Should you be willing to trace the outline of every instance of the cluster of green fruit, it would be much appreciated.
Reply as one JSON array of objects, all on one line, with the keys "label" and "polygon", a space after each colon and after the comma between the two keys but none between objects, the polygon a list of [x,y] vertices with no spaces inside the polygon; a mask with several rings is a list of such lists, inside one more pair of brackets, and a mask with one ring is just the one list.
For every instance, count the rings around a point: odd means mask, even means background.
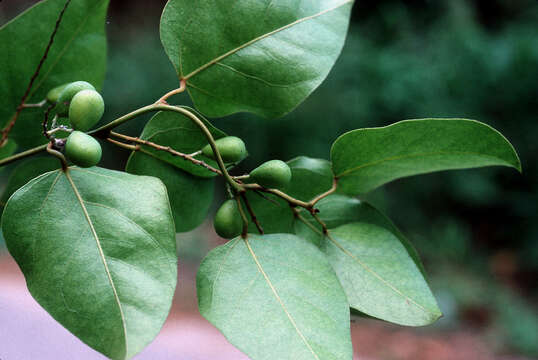
[{"label": "cluster of green fruit", "polygon": [[46,98],[48,102],[55,104],[55,108],[56,114],[60,117],[68,117],[71,128],[74,130],[68,137],[65,144],[64,151],[67,158],[76,165],[83,167],[89,167],[94,166],[99,163],[102,155],[102,150],[98,141],[84,132],[90,129],[98,123],[104,112],[104,102],[101,96],[90,83],[83,81],[76,81],[59,86],[49,91]]},{"label": "cluster of green fruit", "polygon": [[[280,160],[270,160],[260,165],[249,173],[248,180],[250,182],[256,183],[265,188],[278,189],[283,189],[290,183],[292,176],[290,167],[284,162]],[[240,215],[237,200],[227,200],[221,205],[216,214],[214,222],[214,228],[218,235],[224,238],[233,238],[241,234],[243,227],[243,222]],[[214,141],[224,163],[235,163],[244,159],[247,154],[246,148],[244,143],[240,138],[229,136]],[[202,149],[202,154],[211,158],[215,158],[213,150],[209,144]]]}]

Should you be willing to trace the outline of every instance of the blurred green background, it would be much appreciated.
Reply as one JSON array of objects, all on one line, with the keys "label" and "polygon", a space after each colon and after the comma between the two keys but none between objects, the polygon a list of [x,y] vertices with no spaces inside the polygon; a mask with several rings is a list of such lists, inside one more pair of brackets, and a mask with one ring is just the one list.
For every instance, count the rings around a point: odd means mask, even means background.
[{"label": "blurred green background", "polygon": [[[538,2],[534,0],[471,0],[359,1],[355,4],[350,32],[341,57],[323,85],[294,111],[281,119],[269,121],[245,113],[214,121],[215,126],[244,139],[251,155],[241,166],[245,171],[272,157],[287,160],[299,155],[328,158],[331,143],[345,131],[362,127],[383,126],[403,119],[431,117],[464,117],[486,122],[502,132],[515,146],[522,160],[523,175],[504,167],[440,173],[399,180],[368,196],[368,200],[385,210],[416,246],[422,257],[445,316],[437,325],[440,329],[471,328],[483,332],[497,351],[538,356],[538,140]],[[175,73],[160,44],[158,24],[164,1],[112,1],[106,29],[109,39],[109,62],[104,92],[107,108],[104,121],[109,121],[129,111],[152,102],[178,85]],[[208,226],[180,237],[180,252],[194,262],[207,251],[208,245],[200,245],[208,231]],[[0,6],[0,21],[4,22],[33,1],[3,1]],[[101,165],[112,168],[122,168],[128,154],[106,145],[107,160]],[[124,126],[124,131],[138,134],[145,122],[140,121]],[[190,104],[187,96],[179,95],[172,102]]]}]

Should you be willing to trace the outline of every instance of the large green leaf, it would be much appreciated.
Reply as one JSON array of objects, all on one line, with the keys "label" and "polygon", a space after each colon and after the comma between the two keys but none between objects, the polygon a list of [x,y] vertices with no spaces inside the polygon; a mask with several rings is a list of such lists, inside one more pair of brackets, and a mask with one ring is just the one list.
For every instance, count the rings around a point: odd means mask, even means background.
[{"label": "large green leaf", "polygon": [[145,175],[154,176],[162,180],[167,189],[176,229],[177,232],[185,232],[194,229],[204,221],[211,205],[214,193],[214,180],[202,178],[192,175],[167,163],[146,154],[135,152],[130,157],[126,167],[126,171],[138,175]]},{"label": "large green leaf", "polygon": [[495,165],[511,166],[521,171],[521,164],[513,147],[499,132],[487,125],[473,120],[457,119],[424,119],[402,121],[386,127],[354,130],[339,137],[335,142],[331,150],[331,158],[335,175],[339,178],[339,189],[347,193],[354,194],[365,193],[393,180],[403,177],[443,170],[471,168]]},{"label": "large green leaf", "polygon": [[262,359],[319,360],[352,358],[348,303],[337,278],[323,254],[314,246],[295,236],[288,234],[273,234],[262,236],[250,235],[248,241],[237,238],[213,250],[203,261],[197,275],[198,298],[200,313],[226,336],[228,340],[254,360]]},{"label": "large green leaf", "polygon": [[[423,265],[415,248],[393,223],[390,219],[378,210],[368,203],[355,198],[337,194],[334,194],[320,200],[316,206],[319,211],[318,216],[325,224],[329,230],[349,223],[358,222],[368,223],[382,227],[391,232],[398,238],[424,276],[425,274]],[[323,238],[322,229],[318,222],[306,211],[302,210],[300,214],[303,219],[309,223],[309,226],[300,221],[294,221],[294,232],[299,236],[319,245],[323,242]],[[317,231],[312,230],[313,226]]]},{"label": "large green leaf", "polygon": [[37,157],[25,161],[16,167],[11,174],[5,188],[0,200],[1,210],[2,212],[7,201],[13,193],[32,179],[46,172],[60,168],[61,164],[57,158],[52,157]]},{"label": "large green leaf", "polygon": [[[168,146],[177,151],[187,154],[195,153],[209,143],[205,136],[197,125],[192,122],[189,118],[182,114],[174,112],[157,112],[145,126],[140,138],[146,140],[156,143],[163,146]],[[142,146],[140,151],[169,163],[194,175],[202,177],[214,177],[216,174],[199,165],[194,164],[187,160],[169,153],[146,146]],[[226,134],[213,126],[206,120],[202,119],[215,139],[223,138]],[[196,158],[201,160],[216,168],[218,164],[213,160],[203,155],[197,155]]]},{"label": "large green leaf", "polygon": [[[292,179],[290,183],[283,191],[291,196],[304,201],[309,201],[317,195],[331,189],[333,178],[330,163],[326,160],[300,156],[287,162],[292,172]],[[250,193],[247,195],[257,217],[266,233],[286,233],[293,232],[293,222],[294,216],[292,211],[287,202],[273,195],[265,194],[265,198],[255,194]],[[255,224],[250,224],[248,229],[252,232],[256,232]]]},{"label": "large green leaf", "polygon": [[[85,80],[100,88],[104,80],[106,57],[106,38],[104,29],[108,0],[73,0],[68,7],[47,58],[33,87],[28,102],[38,102],[44,99],[47,92],[54,87],[74,80]],[[5,126],[13,115],[45,50],[59,14],[66,0],[46,0],[38,3],[0,28],[0,43],[2,50],[0,54],[0,113],[0,126]],[[24,109],[11,134],[21,147],[30,147],[47,141],[41,134],[42,109]]]},{"label": "large green leaf", "polygon": [[199,0],[194,7],[191,0],[169,0],[161,17],[161,41],[180,78],[186,81],[187,88],[197,108],[208,116],[218,117],[241,111],[249,111],[265,117],[279,117],[290,111],[306,98],[325,78],[339,55],[345,39],[353,0],[316,0],[291,2],[287,0],[259,1],[239,0]]},{"label": "large green leaf", "polygon": [[165,187],[157,178],[133,175],[94,167],[87,169],[71,168],[66,172],[58,170],[37,177],[16,192],[8,201],[2,219],[2,227],[8,249],[23,271],[31,294],[54,318],[84,342],[112,359],[126,359],[137,353],[157,335],[169,312],[176,283],[177,263],[174,228]]},{"label": "large green leaf", "polygon": [[414,326],[420,326],[429,324],[437,320],[441,315],[435,300],[419,268],[410,256],[396,235],[384,227],[365,222],[355,222],[329,230],[322,247],[337,274],[340,281],[345,290],[350,306],[363,313],[384,320],[403,325]]}]

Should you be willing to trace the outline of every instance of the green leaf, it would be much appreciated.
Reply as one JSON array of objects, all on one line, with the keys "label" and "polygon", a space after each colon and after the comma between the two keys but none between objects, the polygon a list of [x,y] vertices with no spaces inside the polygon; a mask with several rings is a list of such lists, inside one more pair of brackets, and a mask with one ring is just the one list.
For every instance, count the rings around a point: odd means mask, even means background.
[{"label": "green leaf", "polygon": [[325,192],[332,187],[333,180],[333,176],[330,162],[323,159],[318,159],[301,156],[288,161],[287,163],[292,170],[292,182],[283,190],[288,194],[295,198],[305,201],[309,201],[315,197],[315,196]]},{"label": "green leaf", "polygon": [[290,4],[289,0],[263,1],[230,0],[200,1],[194,7],[190,0],[168,0],[161,19],[161,41],[181,80],[185,80],[192,99],[198,109],[209,117],[219,117],[241,111],[249,111],[265,117],[279,117],[289,112],[305,99],[326,77],[340,53],[343,46],[348,27],[352,0],[317,0]]},{"label": "green leaf", "polygon": [[[174,112],[157,112],[150,120],[144,128],[140,138],[164,146],[169,146],[175,150],[186,154],[190,154],[200,150],[208,143],[207,139],[198,126],[192,122],[189,118],[182,114]],[[140,151],[171,164],[192,174],[201,177],[214,177],[216,174],[199,165],[193,164],[192,162],[166,152],[162,151],[143,145]],[[213,126],[206,120],[202,118],[202,120],[216,140],[227,135]],[[194,158],[201,160],[214,167],[218,167],[217,162],[201,154]]]},{"label": "green leaf", "polygon": [[[292,179],[290,183],[283,191],[291,196],[304,201],[309,201],[317,195],[331,189],[333,178],[330,162],[326,160],[300,156],[287,162],[292,172]],[[265,233],[289,233],[293,232],[293,222],[294,216],[292,211],[287,202],[274,195],[268,194],[263,194],[267,199],[255,194],[249,192],[247,196],[253,208],[255,213],[263,228]],[[257,231],[254,224],[249,224],[249,229],[252,233]]]},{"label": "green leaf", "polygon": [[23,162],[14,169],[10,176],[4,191],[0,200],[2,213],[7,200],[13,193],[32,179],[46,172],[58,169],[61,165],[58,159],[48,156],[50,157],[38,157],[27,160]]},{"label": "green leaf", "polygon": [[194,229],[204,221],[209,211],[212,201],[214,193],[214,180],[201,178],[190,174],[167,163],[145,154],[138,152],[133,152],[130,157],[126,167],[126,171],[133,174],[154,176],[160,179],[166,186],[174,219],[176,232],[185,232]]},{"label": "green leaf", "polygon": [[356,222],[343,225],[329,231],[322,248],[336,272],[345,291],[351,307],[370,316],[398,324],[410,326],[421,326],[433,323],[440,317],[441,313],[431,292],[419,268],[395,234],[383,227],[368,222]]},{"label": "green leaf", "polygon": [[521,170],[521,164],[513,147],[499,132],[487,125],[473,120],[457,119],[424,119],[402,121],[386,127],[353,130],[339,137],[332,146],[331,155],[334,173],[339,179],[339,190],[352,194],[366,193],[395,179],[408,176],[444,170],[471,168],[496,165],[509,166]]},{"label": "green leaf", "polygon": [[[319,211],[318,216],[326,225],[329,230],[349,223],[358,222],[367,223],[382,227],[391,232],[398,238],[424,276],[425,276],[424,268],[416,249],[392,222],[389,218],[377,209],[368,203],[355,198],[337,194],[334,194],[322,199],[317,203],[316,207]],[[319,245],[323,242],[322,228],[319,224],[306,210],[302,210],[300,214],[303,219],[309,223],[309,227],[301,221],[294,221],[294,232],[299,236]],[[313,226],[317,231],[312,230]]]},{"label": "green leaf", "polygon": [[[106,38],[104,29],[108,0],[78,0],[71,2],[66,11],[47,58],[32,89],[28,103],[37,103],[44,99],[49,90],[59,85],[76,80],[86,80],[99,89],[104,81],[106,58]],[[66,0],[44,0],[30,8],[0,28],[0,43],[2,50],[0,54],[0,114],[0,127],[4,126],[9,122],[15,111],[44,52],[60,12]],[[25,148],[45,143],[46,139],[42,136],[40,124],[43,118],[43,109],[24,109],[11,133],[19,145]]]},{"label": "green leaf", "polygon": [[95,167],[87,169],[71,168],[65,173],[60,170],[44,174],[32,180],[13,195],[6,206],[2,220],[2,227],[8,249],[23,271],[31,294],[54,318],[85,343],[112,359],[127,359],[140,351],[158,334],[169,312],[176,283],[177,263],[174,228],[165,187],[157,178],[133,175]]},{"label": "green leaf", "polygon": [[9,140],[5,142],[5,144],[1,147],[0,148],[0,159],[3,159],[8,157],[14,154],[17,148],[17,144],[12,140]]},{"label": "green leaf", "polygon": [[213,250],[203,261],[197,275],[198,300],[200,313],[223,333],[228,340],[252,359],[287,359],[300,360],[352,359],[349,310],[347,300],[336,276],[322,253],[314,246],[295,236],[288,234],[274,234],[262,236],[250,235],[248,241],[237,238]]}]

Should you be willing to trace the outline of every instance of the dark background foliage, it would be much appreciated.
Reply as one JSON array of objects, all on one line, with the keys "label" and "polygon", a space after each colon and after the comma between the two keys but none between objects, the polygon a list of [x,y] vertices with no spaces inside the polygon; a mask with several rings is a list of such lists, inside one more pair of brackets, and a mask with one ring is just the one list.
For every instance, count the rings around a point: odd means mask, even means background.
[{"label": "dark background foliage", "polygon": [[[534,0],[415,0],[411,1],[369,0],[355,3],[350,33],[341,57],[325,83],[301,106],[283,118],[269,121],[247,114],[240,114],[213,121],[216,125],[229,133],[245,138],[251,157],[241,166],[245,171],[263,161],[273,158],[289,159],[299,155],[328,158],[331,143],[345,131],[361,127],[383,126],[404,119],[430,117],[460,117],[476,119],[494,126],[512,142],[520,155],[523,167],[523,175],[506,168],[495,168],[439,173],[396,181],[368,196],[369,200],[384,208],[417,247],[423,258],[445,317],[438,324],[442,327],[462,326],[483,328],[498,340],[498,347],[538,356],[536,308],[538,301],[538,143],[535,138],[538,134],[538,3]],[[107,107],[104,122],[135,108],[152,102],[165,92],[178,86],[175,74],[160,44],[158,29],[159,16],[166,1],[112,1],[108,19],[109,62],[104,94]],[[0,23],[5,21],[35,1],[4,0],[0,4]],[[108,157],[102,166],[121,168],[128,154],[107,146],[104,150],[107,156],[113,151],[116,157]],[[139,133],[144,121],[124,126],[134,134]],[[176,97],[177,102],[189,103],[186,94]],[[184,249],[188,254],[198,254],[192,249]]]}]

